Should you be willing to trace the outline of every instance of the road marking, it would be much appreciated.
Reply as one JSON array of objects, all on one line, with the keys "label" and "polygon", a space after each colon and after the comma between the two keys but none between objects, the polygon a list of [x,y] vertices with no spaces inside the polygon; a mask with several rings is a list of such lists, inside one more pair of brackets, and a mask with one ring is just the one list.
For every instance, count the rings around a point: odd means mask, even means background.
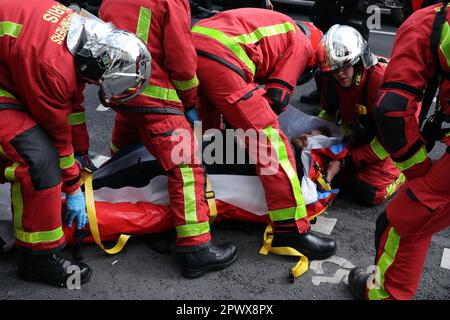
[{"label": "road marking", "polygon": [[97,107],[97,109],[95,110],[102,112],[110,110],[110,108],[108,107],[106,107],[101,104]]},{"label": "road marking", "polygon": [[349,270],[342,269],[338,269],[332,277],[318,276],[314,276],[312,277],[312,281],[313,285],[317,286],[323,283],[339,284],[340,282],[344,282],[347,286],[348,284],[348,276],[350,272]]},{"label": "road marking", "polygon": [[320,274],[322,275],[325,273],[322,267],[323,263],[329,262],[338,266],[341,268],[347,269],[351,269],[355,267],[351,262],[344,258],[336,256],[333,256],[325,260],[317,261],[318,260],[311,261],[310,265],[310,269],[314,271],[316,274]]},{"label": "road marking", "polygon": [[[313,285],[317,286],[323,283],[339,284],[341,281],[348,285],[348,277],[350,270],[348,269],[353,269],[355,266],[351,262],[344,258],[335,256],[333,256],[325,260],[319,261],[312,261],[310,264],[310,270],[314,271],[317,275],[318,274],[323,276],[312,276],[312,281]],[[324,262],[328,262],[336,265],[340,267],[334,274],[334,275],[330,277],[324,276],[325,273],[322,266]]]},{"label": "road marking", "polygon": [[330,235],[338,219],[334,218],[326,218],[322,216],[319,216],[316,223],[311,225],[311,230],[317,232],[328,235]]},{"label": "road marking", "polygon": [[441,262],[441,267],[450,270],[450,249],[445,248],[444,251]]},{"label": "road marking", "polygon": [[370,30],[371,33],[386,35],[394,36],[397,34],[394,32],[385,31],[377,30]]}]

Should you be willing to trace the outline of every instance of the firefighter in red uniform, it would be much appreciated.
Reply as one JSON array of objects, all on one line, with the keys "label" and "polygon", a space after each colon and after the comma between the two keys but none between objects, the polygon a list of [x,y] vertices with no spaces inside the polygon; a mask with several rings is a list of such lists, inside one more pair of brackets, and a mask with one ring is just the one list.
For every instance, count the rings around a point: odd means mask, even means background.
[{"label": "firefighter in red uniform", "polygon": [[[205,183],[205,172],[196,156],[196,146],[193,131],[188,119],[192,122],[197,119],[195,108],[197,96],[198,80],[196,74],[197,57],[192,43],[190,31],[190,10],[187,0],[141,0],[132,2],[125,0],[104,0],[100,9],[100,18],[112,22],[119,27],[136,33],[147,45],[152,55],[152,75],[150,83],[140,96],[127,105],[111,105],[117,111],[112,139],[112,151],[115,152],[127,146],[142,142],[156,158],[167,173],[171,207],[177,235],[176,243],[183,275],[190,278],[198,277],[211,270],[224,268],[232,264],[236,257],[236,249],[233,244],[227,243],[217,246],[211,244],[209,217],[209,210],[205,197],[204,187]],[[172,134],[181,129],[187,133],[192,148],[184,154],[182,163],[173,158],[173,154],[180,141]]]},{"label": "firefighter in red uniform", "polygon": [[[356,268],[349,274],[349,287],[354,296],[361,299],[411,299],[416,292],[428,249],[432,236],[450,226],[450,135],[447,130],[441,128],[443,121],[450,122],[450,65],[450,50],[444,44],[449,42],[448,26],[449,20],[447,4],[440,3],[417,11],[406,20],[397,32],[391,59],[386,71],[384,81],[378,97],[374,115],[380,134],[381,141],[397,166],[402,170],[408,180],[405,186],[388,206],[376,222],[375,240],[377,255],[375,261],[377,267],[372,278],[363,268]],[[439,89],[437,113],[424,126],[421,133],[419,117],[422,106],[422,96],[431,78],[438,74],[441,78]],[[427,152],[436,139],[448,146],[446,152],[437,160],[431,162]]]},{"label": "firefighter in red uniform", "polygon": [[130,99],[145,86],[150,75],[150,54],[142,42],[133,34],[118,30],[94,17],[78,14],[56,2],[48,0],[39,1],[27,0],[21,1],[3,0],[0,7],[0,148],[2,180],[10,181],[15,233],[19,250],[18,275],[25,280],[45,282],[59,287],[64,286],[74,271],[78,267],[81,284],[88,282],[92,272],[86,264],[73,262],[57,254],[65,245],[61,216],[61,191],[66,193],[66,218],[70,227],[75,220],[79,229],[87,223],[84,196],[80,189],[80,171],[75,162],[68,116],[82,100],[82,90],[86,81],[99,85],[106,99]]},{"label": "firefighter in red uniform", "polygon": [[367,43],[356,29],[343,25],[334,25],[328,31],[319,45],[318,58],[322,76],[322,93],[321,104],[322,110],[319,116],[327,120],[334,121],[339,120],[348,133],[347,138],[349,153],[344,163],[344,171],[340,176],[340,186],[355,197],[368,204],[379,204],[386,200],[403,185],[404,176],[394,164],[391,158],[378,141],[376,134],[376,127],[373,117],[373,110],[378,92],[381,86],[385,69],[384,65],[371,53]]},{"label": "firefighter in red uniform", "polygon": [[[197,72],[200,82],[198,109],[205,130],[209,128],[221,128],[221,116],[232,129],[253,130],[260,137],[246,140],[247,149],[257,165],[257,171],[265,190],[265,194],[274,233],[272,247],[293,247],[311,259],[323,259],[335,254],[336,248],[335,240],[319,238],[311,233],[298,178],[296,173],[294,156],[290,145],[285,135],[279,130],[277,116],[288,104],[294,88],[303,74],[309,74],[315,67],[315,47],[323,33],[311,24],[302,22],[298,25],[289,17],[280,13],[263,9],[245,8],[221,12],[213,17],[199,22],[192,28],[194,43],[199,56]],[[251,145],[258,145],[259,155],[253,154]],[[260,156],[266,154],[271,153],[268,160]],[[265,84],[265,89],[257,88],[258,84]]]}]

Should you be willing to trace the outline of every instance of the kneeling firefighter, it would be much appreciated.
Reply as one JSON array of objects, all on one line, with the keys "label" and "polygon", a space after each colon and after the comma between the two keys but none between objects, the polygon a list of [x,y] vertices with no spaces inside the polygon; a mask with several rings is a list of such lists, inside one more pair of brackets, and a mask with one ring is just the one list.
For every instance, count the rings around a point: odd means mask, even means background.
[{"label": "kneeling firefighter", "polygon": [[[194,43],[199,56],[197,73],[200,83],[198,109],[205,130],[209,128],[222,128],[221,117],[232,129],[240,129],[250,133],[249,138],[244,141],[250,156],[256,163],[257,171],[263,185],[274,235],[272,247],[292,247],[311,259],[324,259],[334,254],[336,250],[335,240],[320,238],[311,233],[297,174],[294,155],[288,140],[279,128],[277,117],[285,108],[289,102],[294,89],[302,75],[311,76],[315,67],[315,49],[322,35],[321,31],[310,23],[302,22],[297,23],[284,14],[264,9],[245,8],[221,12],[213,17],[199,22],[192,28]],[[269,162],[260,155],[270,153]],[[251,149],[258,149],[260,154],[256,154]],[[265,89],[259,88],[258,85],[265,85]]]},{"label": "kneeling firefighter", "polygon": [[[136,32],[146,44],[152,56],[152,77],[150,83],[138,98],[127,104],[109,104],[116,112],[112,141],[112,153],[131,145],[142,142],[167,173],[171,213],[177,234],[176,243],[178,256],[181,262],[182,274],[186,277],[193,278],[201,276],[208,271],[227,267],[235,261],[237,254],[236,247],[230,243],[213,246],[211,240],[209,218],[209,209],[205,196],[205,172],[197,158],[194,134],[190,123],[199,118],[195,108],[198,84],[196,73],[197,59],[190,32],[190,13],[188,0],[139,0],[131,2],[127,0],[104,0],[100,9],[100,17],[126,30]],[[180,142],[176,135],[179,130],[183,130],[188,136],[189,151],[184,151],[181,164],[174,156],[174,151]]]},{"label": "kneeling firefighter", "polygon": [[[373,278],[362,268],[353,269],[349,276],[349,287],[355,298],[372,300],[391,299],[411,299],[416,293],[428,249],[433,235],[450,227],[450,131],[441,127],[443,122],[450,122],[450,47],[443,45],[450,40],[448,31],[449,17],[448,1],[437,5],[433,5],[413,13],[398,30],[392,53],[392,57],[387,68],[374,112],[374,116],[379,130],[381,141],[399,169],[409,178],[407,183],[379,217],[376,223],[375,237],[376,255],[375,261],[376,267]],[[439,90],[436,112],[422,125],[420,120],[425,90],[431,85],[430,80],[439,75]],[[446,152],[437,160],[432,161],[428,155],[437,140],[447,145]],[[407,8],[413,8],[411,1],[403,1]]]},{"label": "kneeling firefighter", "polygon": [[379,204],[390,198],[403,184],[404,176],[394,164],[387,151],[382,147],[377,138],[377,128],[373,116],[373,111],[378,93],[382,83],[385,70],[385,66],[375,55],[371,53],[367,43],[356,29],[343,25],[334,25],[324,36],[319,46],[318,53],[318,59],[322,76],[321,81],[322,89],[321,106],[322,110],[319,115],[326,120],[337,121],[346,129],[346,137],[349,153],[344,162],[344,171],[339,174],[338,185],[351,195],[370,205]]},{"label": "kneeling firefighter", "polygon": [[62,205],[61,191],[66,193],[66,218],[70,227],[75,220],[79,229],[88,224],[84,196],[80,188],[80,172],[75,160],[68,117],[75,104],[83,101],[83,89],[86,82],[99,85],[102,94],[112,100],[130,99],[143,89],[149,78],[150,66],[150,55],[141,41],[133,34],[116,29],[88,13],[80,15],[60,4],[50,0],[37,1],[29,0],[20,1],[4,0],[0,7],[0,151],[3,177],[12,184],[12,204],[16,241],[19,250],[18,275],[26,280],[43,282],[60,287],[67,285],[68,278],[78,269],[81,284],[89,281],[92,271],[86,264],[69,260],[58,254],[65,246],[61,214]]}]

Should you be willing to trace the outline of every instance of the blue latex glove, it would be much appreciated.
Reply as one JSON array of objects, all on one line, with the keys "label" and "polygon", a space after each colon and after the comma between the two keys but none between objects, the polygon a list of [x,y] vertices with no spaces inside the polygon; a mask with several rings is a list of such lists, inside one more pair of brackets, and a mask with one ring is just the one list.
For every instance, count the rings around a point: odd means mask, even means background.
[{"label": "blue latex glove", "polygon": [[193,107],[189,109],[185,112],[186,117],[191,124],[194,124],[195,121],[200,121],[200,118],[198,112],[195,107]]},{"label": "blue latex glove", "polygon": [[88,222],[88,216],[87,218],[85,199],[83,194],[81,191],[75,194],[66,196],[66,211],[65,218],[68,222],[68,228],[72,227],[72,224],[75,219],[77,219],[77,229],[82,229]]}]

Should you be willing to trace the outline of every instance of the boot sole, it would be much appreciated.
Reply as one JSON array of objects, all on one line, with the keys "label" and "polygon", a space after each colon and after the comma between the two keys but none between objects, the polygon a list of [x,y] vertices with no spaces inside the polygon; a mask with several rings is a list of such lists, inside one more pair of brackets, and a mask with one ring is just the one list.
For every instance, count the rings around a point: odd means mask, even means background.
[{"label": "boot sole", "polygon": [[205,274],[210,271],[214,271],[223,269],[229,266],[235,261],[237,257],[237,252],[233,257],[233,258],[226,262],[221,264],[217,264],[208,266],[198,270],[182,269],[182,274],[184,277],[194,279],[192,278],[197,278]]},{"label": "boot sole", "polygon": [[[35,275],[31,275],[23,271],[19,270],[17,272],[19,278],[22,280],[30,282],[42,283],[51,285],[60,288],[66,288],[67,286],[67,278],[66,280],[62,282],[54,281],[47,281]],[[89,282],[92,274],[92,270],[89,270],[89,272],[87,276],[83,279],[81,281],[80,285],[83,285]]]}]

